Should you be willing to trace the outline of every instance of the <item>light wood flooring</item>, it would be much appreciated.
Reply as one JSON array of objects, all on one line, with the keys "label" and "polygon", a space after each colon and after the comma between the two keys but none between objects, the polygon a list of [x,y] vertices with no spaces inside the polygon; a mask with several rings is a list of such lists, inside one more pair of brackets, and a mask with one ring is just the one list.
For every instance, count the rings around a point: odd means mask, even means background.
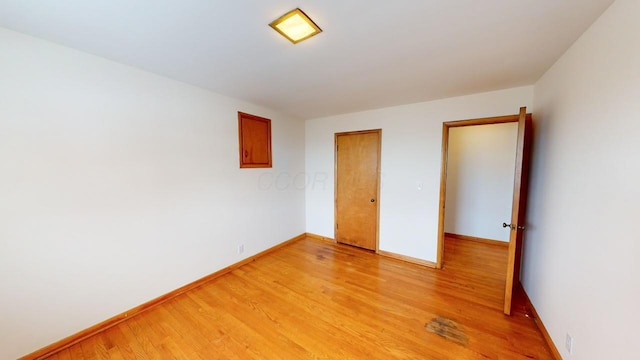
[{"label": "light wood flooring", "polygon": [[54,355],[49,359],[438,359],[552,359],[551,355],[533,320],[525,315],[522,299],[510,318],[501,313],[507,248],[446,238],[444,270],[435,270],[383,257],[355,248],[306,238],[264,256],[198,288],[145,312]]}]

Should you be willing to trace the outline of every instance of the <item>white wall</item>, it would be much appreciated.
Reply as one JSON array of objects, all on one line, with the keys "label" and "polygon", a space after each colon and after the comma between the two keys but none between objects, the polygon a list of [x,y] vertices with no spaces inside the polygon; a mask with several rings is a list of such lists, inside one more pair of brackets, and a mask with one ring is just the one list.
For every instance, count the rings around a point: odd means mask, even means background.
[{"label": "white wall", "polygon": [[[526,234],[522,281],[542,319],[565,359],[637,359],[640,316],[640,238],[637,227],[640,210],[640,43],[640,0],[617,0],[536,84],[534,117],[535,133],[528,227]],[[564,347],[566,332],[574,336],[574,353],[570,356]]]},{"label": "white wall", "polygon": [[[304,123],[279,113],[0,28],[0,236],[0,359],[14,358],[51,343],[304,232],[304,184],[292,186],[288,180],[304,171]],[[237,110],[272,118],[274,169],[239,169],[238,161]],[[245,254],[235,254],[239,243],[245,244]]]},{"label": "white wall", "polygon": [[[532,86],[428,102],[316,119],[306,121],[306,171],[311,180],[306,192],[306,208],[307,232],[334,238],[334,150],[334,133],[348,131],[382,128],[382,141],[380,213],[380,249],[429,261],[436,262],[438,206],[441,158],[442,123],[447,121],[512,114],[517,113],[520,106],[532,106]],[[423,190],[417,190],[420,183]]]},{"label": "white wall", "polygon": [[449,137],[445,215],[445,232],[501,241],[509,241],[510,231],[502,227],[503,222],[509,223],[511,216],[518,123],[512,123],[449,128]]}]

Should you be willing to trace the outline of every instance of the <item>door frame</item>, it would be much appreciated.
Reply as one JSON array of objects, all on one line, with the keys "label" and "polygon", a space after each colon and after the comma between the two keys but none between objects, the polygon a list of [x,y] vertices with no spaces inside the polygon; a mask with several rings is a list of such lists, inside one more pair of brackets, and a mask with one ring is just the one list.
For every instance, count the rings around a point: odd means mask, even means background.
[{"label": "door frame", "polygon": [[[472,119],[443,122],[442,145],[441,172],[440,183],[440,197],[439,204],[438,227],[437,257],[436,268],[441,270],[443,266],[444,248],[444,221],[446,197],[446,181],[447,177],[449,132],[450,128],[467,126],[486,125],[509,123],[518,123],[519,119],[519,114]],[[531,114],[527,112],[526,117],[531,119]]]},{"label": "door frame", "polygon": [[379,235],[380,213],[380,198],[381,176],[381,158],[382,136],[382,129],[371,129],[369,130],[352,131],[335,133],[334,136],[334,148],[333,146],[334,154],[334,238],[337,244],[338,243],[337,228],[337,214],[338,186],[338,136],[358,135],[374,133],[378,134],[377,172],[376,207],[376,226],[375,253],[379,253]]}]

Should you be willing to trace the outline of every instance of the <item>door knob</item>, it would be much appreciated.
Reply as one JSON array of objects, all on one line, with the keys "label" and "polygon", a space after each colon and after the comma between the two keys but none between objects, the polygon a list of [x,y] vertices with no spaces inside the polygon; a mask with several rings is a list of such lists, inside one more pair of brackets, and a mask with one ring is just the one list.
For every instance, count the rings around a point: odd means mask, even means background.
[{"label": "door knob", "polygon": [[503,223],[502,226],[504,228],[508,227],[513,230],[517,228],[519,230],[523,230],[523,232],[526,228],[526,226],[524,225],[520,225],[516,226],[512,224],[509,224]]},{"label": "door knob", "polygon": [[371,198],[370,201],[371,203],[375,202],[375,199]]}]

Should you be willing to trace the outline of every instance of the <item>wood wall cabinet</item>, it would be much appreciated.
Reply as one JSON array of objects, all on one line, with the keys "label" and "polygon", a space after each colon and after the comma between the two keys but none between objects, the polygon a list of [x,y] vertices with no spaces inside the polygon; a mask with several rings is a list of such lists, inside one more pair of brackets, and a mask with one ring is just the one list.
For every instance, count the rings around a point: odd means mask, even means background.
[{"label": "wood wall cabinet", "polygon": [[272,168],[271,139],[271,120],[266,118],[240,112],[238,111],[240,168]]}]

